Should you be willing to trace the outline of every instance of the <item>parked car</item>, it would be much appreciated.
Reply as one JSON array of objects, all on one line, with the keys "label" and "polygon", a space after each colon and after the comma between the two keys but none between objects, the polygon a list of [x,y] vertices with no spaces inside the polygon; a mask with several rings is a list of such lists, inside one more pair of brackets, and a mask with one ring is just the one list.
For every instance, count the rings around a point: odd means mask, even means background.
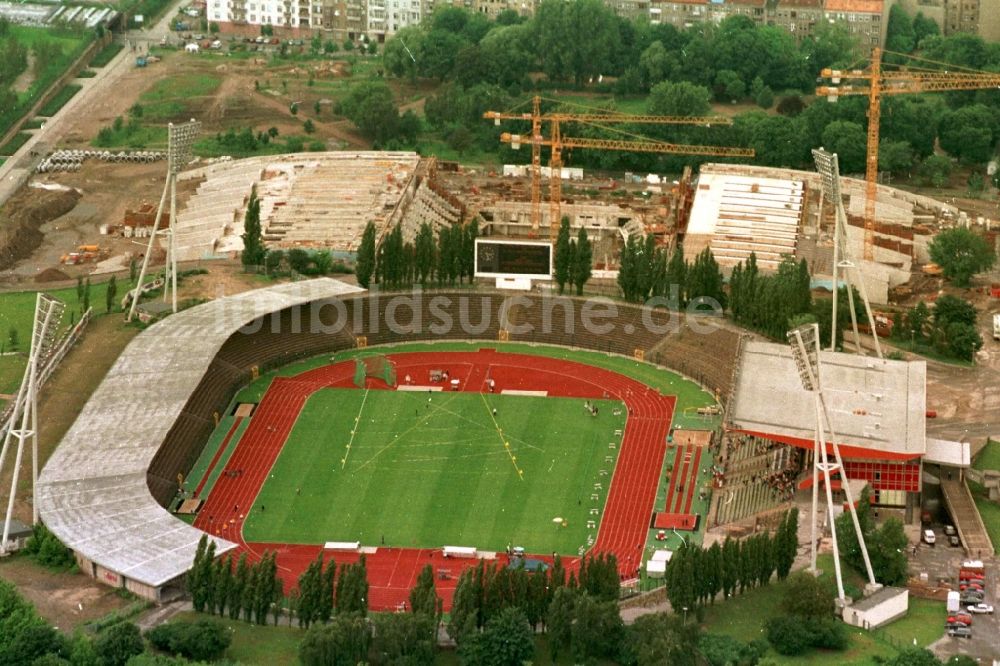
[{"label": "parked car", "polygon": [[960,611],[952,615],[949,615],[946,624],[962,623],[967,626],[972,626],[972,618],[971,614]]},{"label": "parked car", "polygon": [[949,544],[953,547],[957,547],[961,546],[960,538],[956,535],[948,535]]},{"label": "parked car", "polygon": [[981,602],[973,605],[968,605],[967,609],[970,613],[981,614],[992,614],[994,611],[994,606]]},{"label": "parked car", "polygon": [[956,528],[954,526],[950,525],[945,525],[944,528],[945,535],[952,536],[957,534]]},{"label": "parked car", "polygon": [[969,581],[965,583],[960,583],[959,588],[962,591],[970,590],[981,591],[983,590],[983,584],[979,581]]},{"label": "parked car", "polygon": [[923,532],[923,541],[929,545],[933,546],[936,541],[936,537],[934,531],[931,529],[925,529]]},{"label": "parked car", "polygon": [[971,638],[972,632],[970,628],[966,627],[954,627],[948,629],[948,635],[952,637],[958,637]]},{"label": "parked car", "polygon": [[965,595],[961,596],[960,601],[961,604],[966,606],[971,605],[975,605],[984,602],[984,596],[981,592],[980,594],[973,594]]}]

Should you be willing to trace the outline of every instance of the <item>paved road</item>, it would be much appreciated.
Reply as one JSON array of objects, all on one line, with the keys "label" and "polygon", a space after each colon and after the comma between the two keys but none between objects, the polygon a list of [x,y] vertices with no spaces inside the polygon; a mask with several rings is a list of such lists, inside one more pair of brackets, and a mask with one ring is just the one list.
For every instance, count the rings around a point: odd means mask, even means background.
[{"label": "paved road", "polygon": [[[46,122],[44,127],[34,132],[32,138],[13,156],[0,166],[0,207],[4,204],[30,176],[42,155],[31,156],[33,149],[37,153],[47,153],[50,146],[56,146],[65,133],[67,120],[105,96],[113,95],[121,77],[134,66],[134,55],[128,46],[108,64],[98,70],[95,77],[74,80],[82,88],[58,113]],[[182,0],[177,0],[164,14],[162,19],[150,29],[143,31],[132,31],[115,39],[128,45],[136,44],[144,49],[150,44],[158,42],[162,37],[170,34],[169,26]]]}]

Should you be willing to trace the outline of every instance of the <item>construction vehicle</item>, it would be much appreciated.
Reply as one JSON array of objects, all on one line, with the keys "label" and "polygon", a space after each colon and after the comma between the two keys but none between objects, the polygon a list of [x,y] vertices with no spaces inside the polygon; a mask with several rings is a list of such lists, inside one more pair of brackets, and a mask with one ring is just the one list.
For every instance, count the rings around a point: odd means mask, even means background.
[{"label": "construction vehicle", "polygon": [[[869,66],[865,69],[835,70],[828,68],[822,70],[821,75],[834,85],[817,87],[816,94],[834,102],[842,95],[865,95],[869,98],[867,140],[865,204],[864,209],[864,260],[874,261],[875,229],[875,208],[878,179],[878,163],[879,131],[882,96],[917,93],[959,90],[976,90],[1000,87],[1000,73],[984,72],[924,59],[911,55],[896,53],[875,47],[872,52]],[[883,69],[882,54],[888,54],[907,64],[896,69]]]},{"label": "construction vehicle", "polygon": [[[709,126],[714,125],[732,125],[731,117],[719,116],[705,117],[683,116],[634,115],[586,107],[579,113],[541,113],[541,97],[532,97],[532,111],[519,113],[488,111],[482,116],[499,126],[501,120],[520,120],[532,123],[530,135],[501,134],[500,140],[516,149],[524,142],[532,147],[531,180],[531,235],[537,235],[541,219],[541,160],[541,146],[550,146],[550,236],[555,240],[561,221],[561,185],[562,153],[563,149],[582,148],[728,157],[754,157],[753,149],[728,147],[675,144],[651,140],[628,140],[562,137],[559,122],[579,122],[620,134],[620,130],[604,127],[600,123],[684,124]],[[550,126],[550,138],[543,138],[542,122],[548,122]],[[564,104],[554,100],[545,100]]]},{"label": "construction vehicle", "polygon": [[79,245],[76,250],[62,255],[60,261],[62,264],[73,265],[98,261],[102,258],[102,254],[100,246],[96,245]]},{"label": "construction vehicle", "polygon": [[146,67],[147,63],[147,58],[144,56],[139,56],[137,57],[136,58],[136,67]]}]

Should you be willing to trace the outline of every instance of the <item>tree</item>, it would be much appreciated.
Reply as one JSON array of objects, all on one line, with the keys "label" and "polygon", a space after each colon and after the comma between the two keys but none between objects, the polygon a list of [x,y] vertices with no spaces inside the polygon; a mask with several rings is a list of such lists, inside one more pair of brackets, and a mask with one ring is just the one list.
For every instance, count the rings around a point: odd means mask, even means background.
[{"label": "tree", "polygon": [[774,104],[775,98],[773,90],[765,84],[762,78],[758,76],[751,82],[750,94],[757,105],[764,109],[769,109]]},{"label": "tree", "polygon": [[82,311],[85,312],[90,309],[90,289],[91,285],[89,275],[84,282],[84,287],[82,307]]},{"label": "tree", "polygon": [[976,353],[982,348],[983,340],[975,326],[961,323],[951,323],[945,331],[948,351],[953,357],[972,362]]},{"label": "tree", "polygon": [[992,247],[979,235],[967,228],[958,227],[942,231],[932,240],[928,248],[931,259],[941,267],[945,276],[953,281],[958,287],[967,287],[972,276],[993,267],[996,258]]},{"label": "tree", "polygon": [[112,276],[108,282],[106,288],[106,310],[108,314],[114,309],[117,290],[116,276]]},{"label": "tree", "polygon": [[311,134],[315,132],[315,126],[311,119],[306,119],[303,124],[303,129],[307,134]]},{"label": "tree", "polygon": [[728,101],[734,103],[740,101],[746,94],[746,85],[743,80],[737,72],[723,68],[716,73],[714,90],[717,101],[724,102]]},{"label": "tree", "polygon": [[905,585],[908,576],[906,550],[909,544],[903,528],[903,524],[895,517],[889,517],[871,536],[866,538],[874,574],[877,582],[890,586]]},{"label": "tree", "polygon": [[685,81],[675,82],[664,81],[652,87],[647,102],[647,110],[650,114],[672,116],[703,116],[708,114],[711,108],[711,95],[708,89]]},{"label": "tree", "polygon": [[971,303],[961,298],[948,294],[943,294],[934,302],[933,313],[934,325],[939,328],[943,328],[952,323],[960,323],[975,326],[977,319],[977,311]]},{"label": "tree", "polygon": [[244,268],[260,266],[266,255],[266,249],[263,244],[261,235],[260,212],[260,203],[257,196],[256,185],[252,187],[246,211],[244,223],[244,232],[242,236],[244,248],[241,254],[241,258]]},{"label": "tree", "polygon": [[859,124],[847,121],[834,121],[824,130],[822,139],[824,148],[832,152],[837,153],[841,170],[846,173],[860,173],[865,170],[866,150],[866,130]]},{"label": "tree", "polygon": [[140,630],[136,625],[129,622],[118,622],[100,632],[94,640],[95,651],[103,666],[125,666],[129,659],[144,652],[145,647]]},{"label": "tree", "polygon": [[879,145],[879,170],[894,173],[899,173],[908,171],[913,167],[914,161],[913,149],[909,143],[905,141],[894,141],[887,139],[883,139]]},{"label": "tree", "polygon": [[359,285],[366,289],[369,288],[371,278],[375,270],[376,236],[377,232],[373,222],[368,222],[365,228],[359,248],[356,263],[355,272]]},{"label": "tree", "polygon": [[372,663],[383,664],[411,664],[415,666],[422,664],[434,664],[436,623],[433,617],[401,613],[378,613],[373,616],[373,635],[371,643]]},{"label": "tree", "polygon": [[947,112],[941,117],[939,125],[939,138],[941,147],[949,153],[967,164],[981,164],[987,162],[994,153],[995,137],[995,113],[984,104],[975,104]]},{"label": "tree", "polygon": [[378,144],[382,144],[398,136],[399,132],[399,111],[391,90],[384,81],[374,80],[354,85],[339,105],[340,112],[354,123],[363,134]]},{"label": "tree", "polygon": [[421,570],[415,585],[410,591],[409,598],[411,612],[415,614],[422,614],[433,620],[435,625],[441,612],[442,602],[436,592],[434,581],[434,574],[432,565],[428,564]]},{"label": "tree", "polygon": [[824,618],[832,615],[834,608],[833,601],[835,595],[828,584],[812,575],[812,573],[803,570],[792,574],[787,580],[786,587],[780,603],[781,609],[786,615],[798,618]]},{"label": "tree", "polygon": [[563,216],[557,236],[555,245],[554,270],[554,275],[560,294],[564,293],[564,288],[567,283],[571,282],[572,268],[572,250],[570,236],[570,221],[567,216]]},{"label": "tree", "polygon": [[220,32],[220,28],[219,24],[213,21],[209,23],[209,31],[212,35],[216,35]]},{"label": "tree", "polygon": [[915,45],[919,47],[925,38],[936,36],[940,33],[939,27],[934,20],[924,16],[922,12],[917,12],[913,20],[913,30]]},{"label": "tree", "polygon": [[907,316],[907,324],[910,336],[914,341],[922,341],[925,334],[925,328],[930,316],[930,312],[925,302],[919,301],[916,306],[910,310]]},{"label": "tree", "polygon": [[481,633],[475,635],[459,647],[459,654],[463,664],[471,664],[487,666],[519,666],[534,657],[534,636],[524,612],[518,608],[505,608],[489,620]]},{"label": "tree", "polygon": [[321,624],[311,627],[306,633],[299,646],[299,659],[303,666],[353,666],[367,661],[372,637],[370,626],[364,617],[357,615],[346,614],[335,616],[329,624]]},{"label": "tree", "polygon": [[576,289],[577,296],[583,295],[583,288],[589,280],[592,274],[592,261],[593,257],[592,244],[588,238],[586,229],[582,226],[578,233],[572,256],[572,261],[571,280]]},{"label": "tree", "polygon": [[698,650],[700,632],[697,625],[685,624],[682,617],[676,614],[658,613],[640,616],[627,631],[626,650],[634,659],[637,666],[657,666],[661,664],[669,664],[673,666],[695,666],[701,663]]},{"label": "tree", "polygon": [[918,175],[926,181],[930,183],[935,187],[941,188],[946,186],[952,170],[952,165],[950,160],[946,156],[934,154],[928,157],[924,160],[918,169]]},{"label": "tree", "polygon": [[556,588],[549,606],[547,616],[547,621],[550,649],[553,661],[561,654],[571,646],[573,621],[574,621],[577,596],[576,591],[562,584]]},{"label": "tree", "polygon": [[616,601],[599,601],[589,594],[579,594],[574,610],[575,620],[571,629],[572,642],[572,652],[576,663],[589,663],[597,659],[610,658],[616,655],[620,648],[624,633],[624,627]]},{"label": "tree", "polygon": [[222,624],[216,621],[207,619],[198,619],[193,621],[175,621],[157,626],[146,633],[146,637],[157,649],[170,654],[180,655],[192,660],[201,661],[216,661],[228,648],[232,639],[232,633]]},{"label": "tree", "polygon": [[916,46],[916,41],[911,18],[901,6],[896,5],[891,7],[889,14],[886,36],[885,49],[899,53],[912,53]]}]

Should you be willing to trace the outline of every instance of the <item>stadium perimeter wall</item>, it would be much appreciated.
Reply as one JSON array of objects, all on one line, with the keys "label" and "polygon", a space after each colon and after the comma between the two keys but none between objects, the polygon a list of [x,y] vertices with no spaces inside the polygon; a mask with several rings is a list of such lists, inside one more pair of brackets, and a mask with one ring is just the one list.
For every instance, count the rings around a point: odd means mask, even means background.
[{"label": "stadium perimeter wall", "polygon": [[[417,341],[458,340],[508,341],[573,347],[639,358],[672,368],[680,365],[684,374],[726,400],[738,360],[740,334],[707,323],[707,332],[677,313],[609,301],[493,291],[437,291],[394,293],[357,293],[357,288],[328,278],[268,288],[211,302],[165,319],[136,338],[111,370],[45,468],[39,484],[39,501],[43,519],[60,539],[76,553],[81,570],[113,586],[127,588],[146,598],[163,601],[166,589],[177,585],[190,566],[200,532],[164,511],[176,496],[178,475],[188,474],[220,417],[238,390],[259,374],[300,359],[349,348]],[[122,418],[140,435],[130,445],[142,451],[121,451],[121,442],[108,443],[105,439],[120,436]],[[176,406],[146,412],[158,396],[157,381],[167,383]],[[170,361],[155,363],[158,354],[185,358],[184,381],[172,377]],[[116,457],[123,454],[130,473],[126,479],[116,473]],[[162,349],[164,339],[184,342],[182,347]],[[142,466],[142,492],[131,481]],[[138,422],[147,416],[161,422],[157,428]],[[83,470],[75,465],[82,454],[92,462]],[[112,390],[119,395],[113,405],[106,402]],[[219,539],[218,552],[234,546]],[[113,427],[108,427],[111,412],[118,412]],[[155,503],[155,522],[146,520]],[[211,336],[202,329],[214,322]]]}]

